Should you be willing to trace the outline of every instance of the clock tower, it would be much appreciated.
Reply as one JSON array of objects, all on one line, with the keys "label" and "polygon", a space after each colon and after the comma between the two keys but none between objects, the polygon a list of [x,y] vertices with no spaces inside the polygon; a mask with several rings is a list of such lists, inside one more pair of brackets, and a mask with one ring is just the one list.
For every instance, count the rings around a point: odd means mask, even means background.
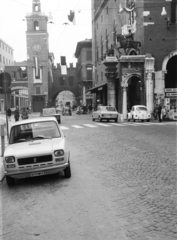
[{"label": "clock tower", "polygon": [[49,66],[48,55],[49,57],[48,37],[47,26],[48,18],[41,10],[41,5],[40,0],[32,0],[32,12],[27,14],[26,18],[27,26],[26,36],[27,46],[27,58],[28,74],[28,78],[29,98],[30,106],[33,112],[42,112],[42,109],[47,106],[48,98],[48,88]]}]

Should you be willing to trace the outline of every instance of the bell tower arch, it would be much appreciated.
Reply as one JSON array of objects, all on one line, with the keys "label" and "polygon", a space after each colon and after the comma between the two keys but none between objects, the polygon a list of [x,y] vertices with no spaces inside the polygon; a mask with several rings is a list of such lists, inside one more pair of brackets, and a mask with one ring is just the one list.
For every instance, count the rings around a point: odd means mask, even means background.
[{"label": "bell tower arch", "polygon": [[31,108],[33,112],[41,112],[46,105],[48,101],[48,76],[49,66],[48,57],[49,53],[48,38],[47,26],[48,18],[46,14],[41,12],[41,5],[40,0],[32,0],[32,12],[27,14],[26,18],[27,26],[26,36],[27,46],[27,56],[28,76],[29,96],[29,100]]}]

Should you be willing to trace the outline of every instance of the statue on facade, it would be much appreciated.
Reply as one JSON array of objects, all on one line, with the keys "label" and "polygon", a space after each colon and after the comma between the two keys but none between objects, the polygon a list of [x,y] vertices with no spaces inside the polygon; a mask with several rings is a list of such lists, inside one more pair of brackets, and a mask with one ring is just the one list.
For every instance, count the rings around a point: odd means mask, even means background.
[{"label": "statue on facade", "polygon": [[118,34],[116,35],[117,39],[117,41],[118,41],[120,45],[117,49],[120,54],[123,54],[120,51],[120,49],[124,49],[125,55],[127,55],[130,48],[134,49],[137,55],[140,54],[140,49],[141,43],[138,41],[134,41],[134,34],[130,32],[132,31],[130,30],[129,29],[129,34],[127,35]]}]

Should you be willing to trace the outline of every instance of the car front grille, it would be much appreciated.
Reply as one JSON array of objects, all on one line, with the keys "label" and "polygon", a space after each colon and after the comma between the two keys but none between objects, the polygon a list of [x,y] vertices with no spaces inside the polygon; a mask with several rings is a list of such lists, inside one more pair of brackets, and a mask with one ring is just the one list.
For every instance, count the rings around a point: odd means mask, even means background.
[{"label": "car front grille", "polygon": [[17,159],[18,163],[18,165],[22,166],[23,165],[33,164],[47,162],[51,162],[53,158],[52,159],[52,155],[46,155],[44,156],[31,157],[25,158],[21,158]]}]

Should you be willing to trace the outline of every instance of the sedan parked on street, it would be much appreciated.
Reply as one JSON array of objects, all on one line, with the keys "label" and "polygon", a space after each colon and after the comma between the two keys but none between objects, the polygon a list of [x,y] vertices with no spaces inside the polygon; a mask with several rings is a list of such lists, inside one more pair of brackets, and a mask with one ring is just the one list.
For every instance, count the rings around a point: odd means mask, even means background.
[{"label": "sedan parked on street", "polygon": [[95,110],[92,114],[92,121],[93,121],[97,120],[101,122],[103,120],[108,120],[106,121],[113,120],[116,122],[118,121],[119,115],[119,114],[115,108],[116,107],[108,106],[98,106],[96,112]]},{"label": "sedan parked on street", "polygon": [[70,159],[70,152],[67,147],[66,140],[62,131],[59,126],[55,117],[40,117],[16,122],[11,128],[10,133],[9,145],[6,148],[4,153],[3,162],[5,170],[5,175],[8,186],[14,185],[16,179],[46,175],[53,174],[63,171],[66,178],[71,178]]},{"label": "sedan parked on street", "polygon": [[145,119],[148,123],[149,122],[151,118],[151,114],[148,111],[146,106],[142,105],[134,105],[131,110],[128,114],[128,121],[133,120],[135,122],[137,120],[139,120],[143,122]]}]

